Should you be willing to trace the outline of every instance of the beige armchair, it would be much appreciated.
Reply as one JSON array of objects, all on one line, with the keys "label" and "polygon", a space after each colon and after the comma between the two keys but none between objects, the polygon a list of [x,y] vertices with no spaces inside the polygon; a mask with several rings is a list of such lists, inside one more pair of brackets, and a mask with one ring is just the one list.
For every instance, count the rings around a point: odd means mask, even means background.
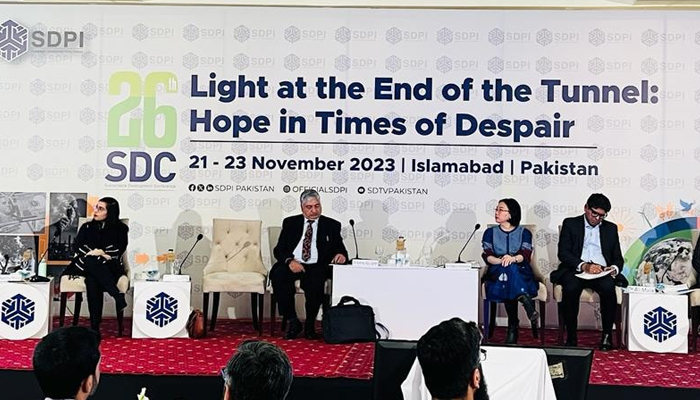
[{"label": "beige armchair", "polygon": [[[270,270],[277,260],[274,257],[274,249],[278,242],[282,227],[278,226],[270,226],[268,229],[268,243],[270,255]],[[276,317],[277,303],[270,280],[268,280],[267,290],[271,294],[270,309],[270,335],[274,336]],[[332,287],[332,279],[330,278],[326,280],[324,289],[325,299],[321,309],[325,312],[330,305],[330,295]],[[295,282],[295,295],[304,294],[304,292],[300,285],[300,279]],[[286,328],[287,319],[283,316],[281,324],[281,330],[284,332]]]},{"label": "beige armchair", "polygon": [[[553,297],[557,304],[558,318],[558,345],[564,345],[564,334],[565,330],[564,309],[562,305],[563,293],[563,286],[555,283],[553,286]],[[618,286],[615,286],[616,298],[617,306],[616,306],[614,327],[615,329],[615,345],[618,349],[622,347],[622,302],[623,298],[622,293],[622,288]],[[580,302],[587,303],[599,303],[599,299],[597,294],[593,289],[584,288],[580,298]],[[559,233],[561,236],[561,224],[558,228]],[[619,266],[619,268],[623,268],[623,266]]]},{"label": "beige armchair", "polygon": [[[274,265],[276,261],[274,255],[274,249],[278,242],[282,227],[278,226],[268,227],[268,244],[270,255],[270,270]],[[276,318],[277,302],[270,280],[268,282],[267,288],[271,295],[270,308],[270,335],[274,336]],[[301,289],[299,279],[295,283],[296,294],[304,294],[303,288]],[[281,328],[283,332],[286,328],[287,320],[283,316]]]},{"label": "beige armchair", "polygon": [[254,327],[262,335],[262,326],[264,298],[268,272],[263,264],[260,245],[262,222],[258,220],[252,221],[245,220],[213,219],[213,228],[212,247],[209,260],[203,271],[203,306],[205,333],[206,334],[209,303],[209,294],[214,293],[211,321],[209,329],[214,331],[216,322],[221,292],[251,293],[251,305]]},{"label": "beige armchair", "polygon": [[[536,322],[531,322],[533,337],[540,339],[540,343],[544,345],[545,339],[546,302],[548,297],[546,282],[548,281],[542,274],[537,266],[535,254],[534,242],[532,256],[530,262],[535,278],[538,283],[538,289],[537,296],[533,298],[533,301],[537,301],[540,320],[539,335]],[[482,281],[481,290],[483,302],[484,322],[484,333],[487,340],[493,336],[493,332],[496,325],[497,302],[493,302],[486,299],[485,283],[483,282],[488,268],[484,266],[479,273]],[[536,231],[536,226],[532,224],[523,224],[522,226],[530,231],[533,236],[533,242]],[[491,227],[496,225],[488,225]]]},{"label": "beige armchair", "polygon": [[[68,293],[74,293],[75,300],[72,326],[76,326],[78,324],[81,308],[83,298],[82,293],[86,291],[85,282],[85,277],[79,276],[73,276],[63,275],[60,279],[60,293],[59,326],[64,326],[64,322],[66,311]],[[117,287],[121,293],[126,293],[130,286],[130,268],[126,251],[122,255],[122,262],[124,267],[125,273],[121,276],[117,282]],[[123,333],[123,329],[124,309],[117,310],[118,336],[121,337]],[[79,228],[87,221],[91,218],[79,218]],[[128,225],[129,219],[120,219],[124,224]]]},{"label": "beige armchair", "polygon": [[[556,283],[553,288],[553,297],[557,304],[558,316],[558,341],[559,345],[564,345],[564,338],[565,326],[562,302],[563,294],[563,287]],[[615,346],[621,349],[622,337],[622,287],[616,286],[615,288],[617,304],[615,314]],[[580,298],[580,302],[587,303],[598,303],[599,299],[597,293],[591,289],[584,289]]]}]

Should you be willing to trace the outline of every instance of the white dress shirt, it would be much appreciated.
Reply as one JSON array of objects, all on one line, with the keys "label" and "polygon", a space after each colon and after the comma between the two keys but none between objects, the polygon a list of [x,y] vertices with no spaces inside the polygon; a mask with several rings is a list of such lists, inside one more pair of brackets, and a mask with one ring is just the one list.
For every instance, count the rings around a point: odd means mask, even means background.
[{"label": "white dress shirt", "polygon": [[[580,257],[583,262],[579,264],[577,270],[582,271],[583,263],[594,263],[606,268],[607,264],[602,252],[600,237],[600,224],[592,227],[584,215],[584,239],[582,252]],[[616,272],[619,272],[618,266],[612,265],[612,267],[616,269]]]}]

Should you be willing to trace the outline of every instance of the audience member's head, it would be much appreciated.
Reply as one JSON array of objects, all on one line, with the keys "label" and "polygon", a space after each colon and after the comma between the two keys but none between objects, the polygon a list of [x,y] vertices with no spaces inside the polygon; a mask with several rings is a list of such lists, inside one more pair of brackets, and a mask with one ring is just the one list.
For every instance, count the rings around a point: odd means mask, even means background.
[{"label": "audience member's head", "polygon": [[100,377],[99,364],[101,355],[99,350],[100,338],[96,332],[83,327],[64,327],[56,330],[45,336],[36,346],[33,357],[33,370],[45,397],[56,399],[74,399],[81,400],[86,399],[96,391]]},{"label": "audience member's head", "polygon": [[278,347],[268,342],[251,340],[241,343],[222,372],[225,383],[224,394],[224,400],[285,400],[292,382],[292,368],[288,356]]},{"label": "audience member's head", "polygon": [[481,366],[480,358],[481,354],[480,347],[481,335],[477,325],[473,322],[468,323],[459,318],[452,318],[433,327],[419,339],[417,346],[417,355],[427,387],[434,399],[444,400],[461,399],[488,399],[487,389]]}]

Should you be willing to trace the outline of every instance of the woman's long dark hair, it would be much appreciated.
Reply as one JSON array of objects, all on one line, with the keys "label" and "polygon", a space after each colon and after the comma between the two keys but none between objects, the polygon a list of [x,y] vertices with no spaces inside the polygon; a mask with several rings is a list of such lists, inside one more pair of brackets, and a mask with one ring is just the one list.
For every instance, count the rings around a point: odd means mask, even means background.
[{"label": "woman's long dark hair", "polygon": [[107,215],[105,221],[106,225],[115,225],[120,223],[120,208],[119,204],[117,200],[111,197],[104,197],[100,199],[99,198],[98,202],[103,202],[106,206]]}]

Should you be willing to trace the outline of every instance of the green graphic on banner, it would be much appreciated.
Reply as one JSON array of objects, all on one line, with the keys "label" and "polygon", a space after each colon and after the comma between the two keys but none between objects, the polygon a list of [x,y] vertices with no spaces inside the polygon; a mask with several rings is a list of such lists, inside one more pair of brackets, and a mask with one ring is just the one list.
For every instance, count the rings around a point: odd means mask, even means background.
[{"label": "green graphic on banner", "polygon": [[[169,148],[175,145],[177,137],[177,112],[173,106],[164,105],[156,106],[156,96],[160,86],[167,93],[176,93],[178,88],[177,78],[173,73],[161,71],[149,73],[143,81],[138,73],[131,71],[120,71],[111,75],[109,83],[109,94],[113,96],[122,94],[123,85],[127,88],[128,96],[110,109],[108,117],[108,147],[126,147],[130,148],[139,147],[143,144],[149,148]],[[128,124],[127,132],[122,132],[120,119],[138,109],[142,102],[142,117],[130,116]],[[162,132],[156,132],[157,125],[156,120],[163,119]]]}]

